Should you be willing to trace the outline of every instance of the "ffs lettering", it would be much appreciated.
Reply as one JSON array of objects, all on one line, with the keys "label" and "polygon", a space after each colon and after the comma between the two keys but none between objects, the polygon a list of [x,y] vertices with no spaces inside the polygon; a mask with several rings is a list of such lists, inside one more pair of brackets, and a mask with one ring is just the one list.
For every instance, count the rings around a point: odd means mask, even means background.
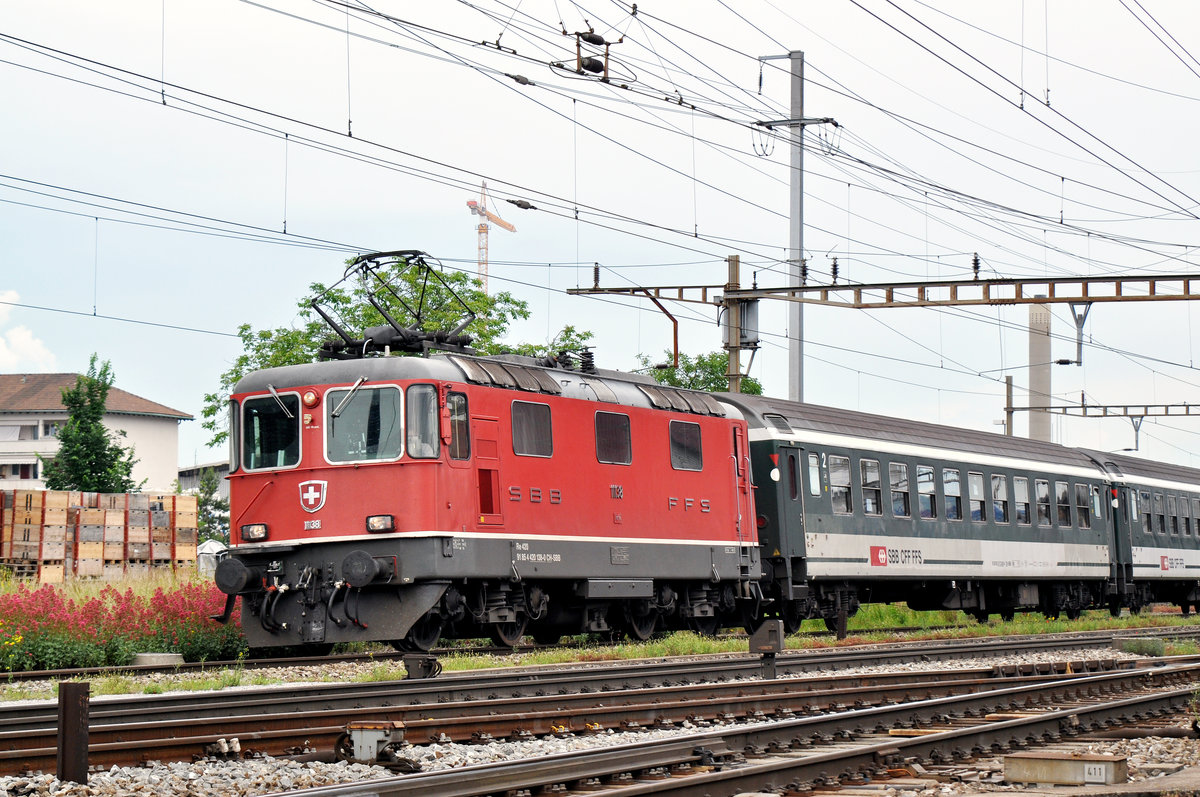
[{"label": "ffs lettering", "polygon": [[680,498],[672,497],[668,497],[668,509],[673,510],[678,508],[682,508],[684,512],[689,511],[698,510],[703,513],[707,513],[711,511],[711,503],[709,499]]}]

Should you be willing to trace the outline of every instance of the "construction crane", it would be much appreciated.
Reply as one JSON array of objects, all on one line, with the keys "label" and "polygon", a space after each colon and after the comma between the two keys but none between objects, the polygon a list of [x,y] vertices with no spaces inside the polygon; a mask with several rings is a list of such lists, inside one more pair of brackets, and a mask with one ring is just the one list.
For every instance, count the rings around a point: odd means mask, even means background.
[{"label": "construction crane", "polygon": [[490,228],[489,221],[497,226],[510,232],[516,232],[515,226],[501,218],[487,209],[487,198],[486,181],[482,181],[479,201],[467,200],[467,206],[472,214],[480,216],[481,220],[477,227],[478,237],[478,262],[477,271],[484,293],[488,293],[488,233]]}]

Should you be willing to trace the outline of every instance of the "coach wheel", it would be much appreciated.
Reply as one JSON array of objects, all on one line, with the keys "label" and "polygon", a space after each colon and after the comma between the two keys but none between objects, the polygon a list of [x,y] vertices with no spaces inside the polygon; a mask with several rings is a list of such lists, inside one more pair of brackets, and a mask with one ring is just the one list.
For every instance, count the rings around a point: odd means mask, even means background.
[{"label": "coach wheel", "polygon": [[396,641],[393,646],[403,652],[427,652],[435,647],[441,635],[444,625],[442,617],[431,615],[425,615],[412,627],[404,639]]},{"label": "coach wheel", "polygon": [[715,636],[720,626],[719,617],[715,616],[695,616],[688,618],[687,623],[688,628],[698,634],[705,636]]},{"label": "coach wheel", "polygon": [[1120,616],[1122,607],[1119,601],[1115,598],[1109,600],[1108,608],[1110,614],[1114,619]]},{"label": "coach wheel", "polygon": [[563,635],[559,629],[555,627],[549,627],[535,626],[530,634],[535,642],[541,645],[557,645],[561,640]]},{"label": "coach wheel", "polygon": [[[1001,619],[1006,622],[1010,622],[1014,620],[1015,616],[1015,610],[1011,609],[1005,609],[1000,612]],[[1057,612],[1055,612],[1054,616],[1053,620],[1057,618]]]},{"label": "coach wheel", "polygon": [[489,631],[490,637],[494,644],[499,647],[517,647],[525,633],[528,619],[522,615],[514,622],[492,624]]},{"label": "coach wheel", "polygon": [[975,621],[981,624],[986,624],[989,622],[990,612],[984,609],[975,609],[967,611],[968,615],[975,619]]},{"label": "coach wheel", "polygon": [[1077,607],[1068,607],[1066,611],[1066,616],[1068,620],[1076,620],[1080,617],[1082,612],[1081,608]]},{"label": "coach wheel", "polygon": [[785,634],[789,635],[797,633],[800,629],[805,618],[802,606],[799,601],[787,601],[784,605],[781,614],[784,626]]},{"label": "coach wheel", "polygon": [[310,643],[300,646],[304,656],[319,657],[327,656],[333,651],[334,643]]}]

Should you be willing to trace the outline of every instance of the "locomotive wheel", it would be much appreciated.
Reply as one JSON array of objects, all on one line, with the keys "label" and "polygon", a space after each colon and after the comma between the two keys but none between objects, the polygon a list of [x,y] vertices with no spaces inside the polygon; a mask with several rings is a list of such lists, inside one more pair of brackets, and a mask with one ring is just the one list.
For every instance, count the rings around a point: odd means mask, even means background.
[{"label": "locomotive wheel", "polygon": [[626,615],[626,629],[629,636],[636,641],[646,641],[652,638],[657,627],[659,617],[657,612],[652,611],[640,616],[628,609]]},{"label": "locomotive wheel", "polygon": [[431,615],[425,615],[410,630],[404,639],[397,641],[393,646],[403,652],[427,652],[435,647],[441,635],[444,624],[442,618]]},{"label": "locomotive wheel", "polygon": [[797,633],[800,629],[805,618],[800,605],[799,601],[787,601],[784,606],[781,613],[785,634],[790,635]]},{"label": "locomotive wheel", "polygon": [[967,613],[981,624],[987,624],[991,613],[986,610],[982,609],[967,610]]},{"label": "locomotive wheel", "polygon": [[562,634],[559,629],[552,627],[535,626],[531,633],[535,642],[542,645],[556,645],[562,640]]},{"label": "locomotive wheel", "polygon": [[1066,616],[1068,620],[1077,620],[1081,616],[1082,610],[1077,607],[1068,607],[1066,611]]},{"label": "locomotive wheel", "polygon": [[498,623],[492,624],[489,630],[490,638],[497,647],[509,647],[514,648],[518,646],[525,632],[528,621],[526,617],[522,616],[517,620],[509,623]]},{"label": "locomotive wheel", "polygon": [[[1006,622],[1010,622],[1014,620],[1015,616],[1015,610],[1011,609],[1005,609],[1000,612],[1001,619]],[[1055,613],[1055,617],[1050,619],[1056,619],[1057,615]]]}]

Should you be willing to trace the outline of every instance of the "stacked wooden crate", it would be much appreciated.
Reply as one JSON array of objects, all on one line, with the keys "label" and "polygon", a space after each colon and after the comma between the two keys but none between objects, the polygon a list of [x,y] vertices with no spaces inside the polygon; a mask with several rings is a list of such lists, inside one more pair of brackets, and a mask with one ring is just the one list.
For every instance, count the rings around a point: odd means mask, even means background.
[{"label": "stacked wooden crate", "polygon": [[59,491],[1,491],[0,501],[3,511],[0,535],[0,560],[20,577],[37,577],[44,582],[59,582],[73,576],[118,580],[128,574],[146,574],[152,567],[173,568],[193,566],[196,558],[197,526],[197,497],[168,494],[113,494]]}]

